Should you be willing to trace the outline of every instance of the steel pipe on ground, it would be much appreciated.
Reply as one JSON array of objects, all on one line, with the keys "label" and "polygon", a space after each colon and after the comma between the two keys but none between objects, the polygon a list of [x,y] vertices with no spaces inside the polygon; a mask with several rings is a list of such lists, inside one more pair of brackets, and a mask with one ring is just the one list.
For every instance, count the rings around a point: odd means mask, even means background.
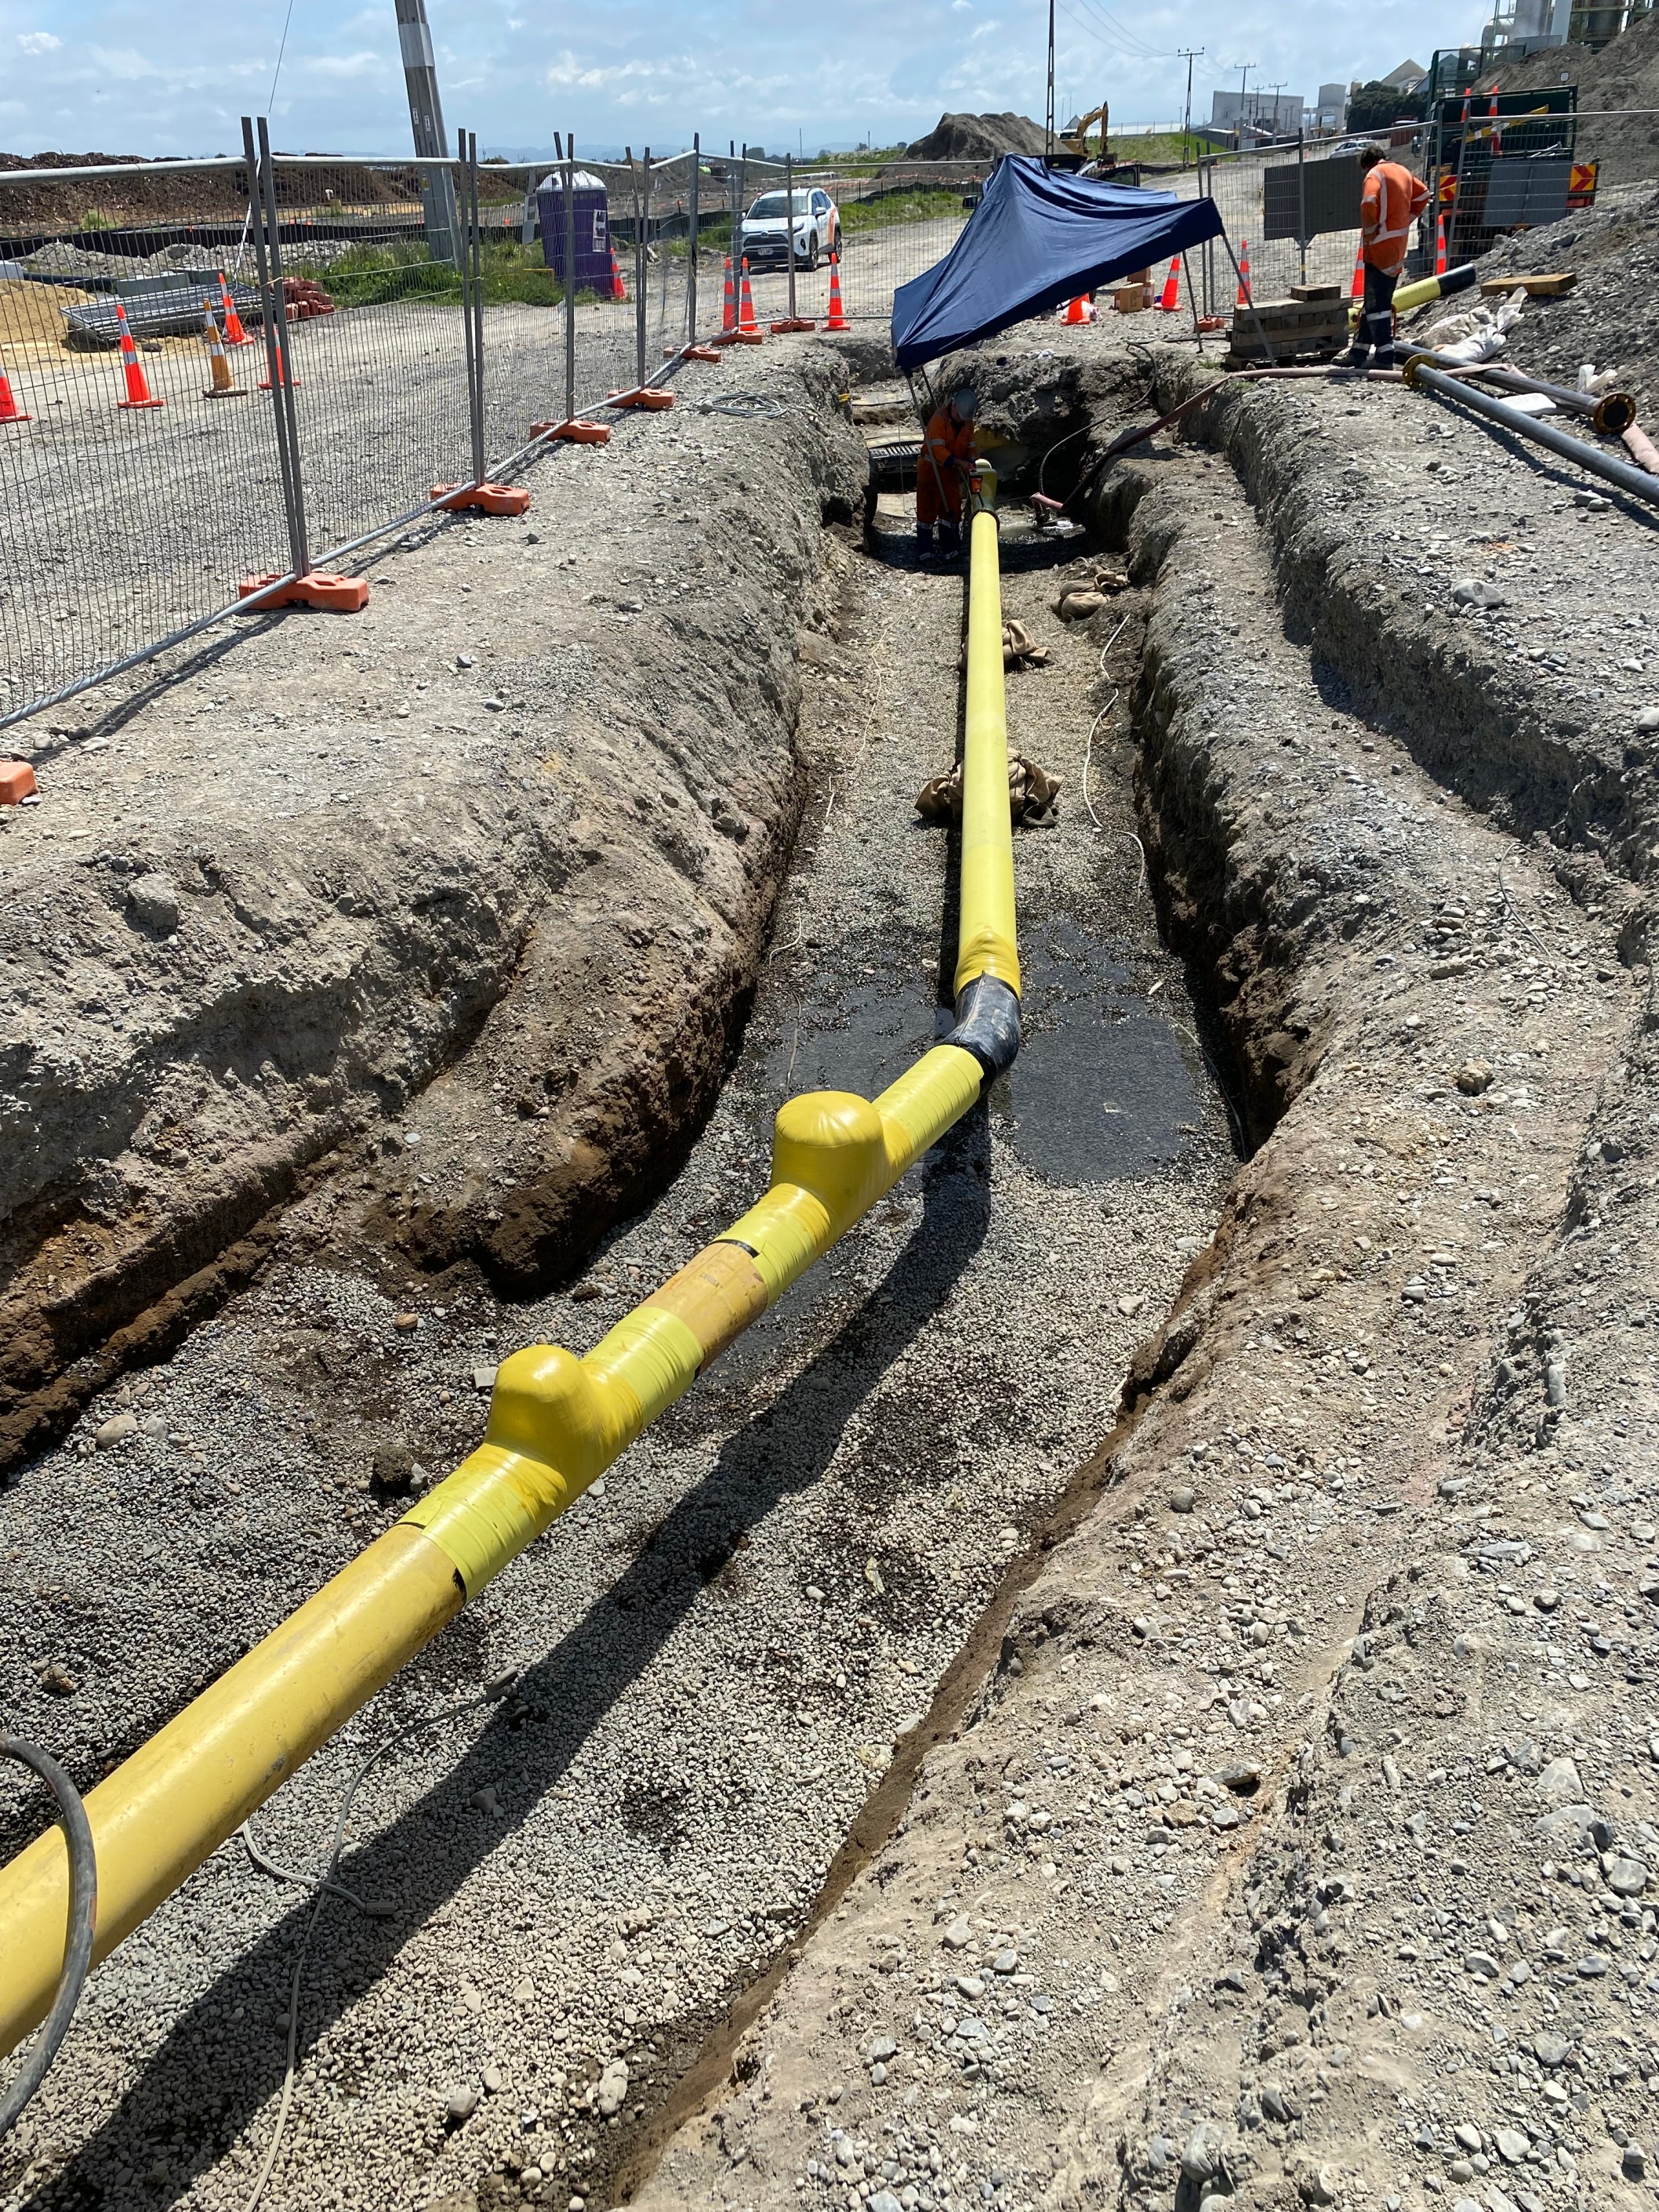
[{"label": "steel pipe on ground", "polygon": [[[771,1185],[757,1205],[609,1332],[584,1358],[546,1345],[514,1353],[498,1370],[483,1443],[449,1477],[86,1796],[98,1871],[95,1960],[107,1955],[507,1563],[538,1536],[702,1371],[968,1111],[1019,1048],[1018,992],[996,520],[977,497],[972,527],[956,1029],[873,1102],[842,1091],[810,1093],[785,1103],[775,1117]],[[58,1986],[71,1918],[69,1866],[63,1829],[52,1827],[0,1870],[0,2056],[44,2018]]]},{"label": "steel pipe on ground", "polygon": [[1407,385],[1456,404],[1512,433],[1532,441],[1650,506],[1659,506],[1659,480],[1631,463],[1620,460],[1551,425],[1526,416],[1417,357],[1408,362],[1403,373]]},{"label": "steel pipe on ground", "polygon": [[1620,435],[1636,421],[1637,407],[1633,396],[1619,391],[1596,395],[1532,377],[1509,364],[1497,362],[1467,364],[1448,359],[1443,356],[1427,350],[1409,354],[1408,357],[1457,375],[1462,379],[1486,381],[1503,391],[1548,397],[1557,407],[1589,419],[1598,431],[1608,435]]}]

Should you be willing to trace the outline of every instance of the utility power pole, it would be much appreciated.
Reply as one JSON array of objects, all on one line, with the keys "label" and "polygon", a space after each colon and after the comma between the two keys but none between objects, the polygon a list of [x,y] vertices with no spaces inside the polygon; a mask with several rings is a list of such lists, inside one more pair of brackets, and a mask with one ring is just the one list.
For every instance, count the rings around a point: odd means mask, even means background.
[{"label": "utility power pole", "polygon": [[1240,106],[1237,126],[1236,130],[1236,150],[1242,149],[1245,106],[1245,96],[1246,82],[1249,71],[1259,65],[1252,62],[1240,64],[1241,72]]},{"label": "utility power pole", "polygon": [[1280,127],[1279,106],[1279,96],[1283,90],[1283,82],[1269,85],[1269,89],[1273,95],[1271,127],[1273,137],[1277,140]]},{"label": "utility power pole", "polygon": [[1206,49],[1178,49],[1178,57],[1188,60],[1187,82],[1182,131],[1183,143],[1182,155],[1182,167],[1186,165],[1191,127],[1190,124],[1194,59],[1195,56],[1202,56]]},{"label": "utility power pole", "polygon": [[1045,162],[1052,161],[1054,151],[1055,112],[1054,99],[1055,32],[1055,0],[1048,0],[1047,48],[1047,89],[1045,118]]},{"label": "utility power pole", "polygon": [[[425,0],[394,0],[416,154],[425,160],[443,161],[449,156]],[[459,234],[453,173],[447,168],[422,172],[422,194],[428,249],[433,258],[458,264]]]}]

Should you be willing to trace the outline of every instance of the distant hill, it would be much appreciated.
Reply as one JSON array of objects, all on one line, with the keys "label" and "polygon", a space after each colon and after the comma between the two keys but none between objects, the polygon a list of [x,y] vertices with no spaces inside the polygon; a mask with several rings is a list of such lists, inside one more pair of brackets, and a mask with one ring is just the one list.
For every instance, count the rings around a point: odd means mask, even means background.
[{"label": "distant hill", "polygon": [[1042,155],[1044,149],[1043,127],[1016,112],[977,115],[945,113],[930,133],[908,146],[905,155],[912,160],[988,160],[1004,153]]}]

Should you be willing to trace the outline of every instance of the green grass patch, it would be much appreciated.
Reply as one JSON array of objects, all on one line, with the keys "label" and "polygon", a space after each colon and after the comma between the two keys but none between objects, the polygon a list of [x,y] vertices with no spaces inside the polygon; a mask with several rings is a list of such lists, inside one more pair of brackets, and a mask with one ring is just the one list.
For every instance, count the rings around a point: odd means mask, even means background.
[{"label": "green grass patch", "polygon": [[839,203],[842,228],[848,236],[896,225],[966,216],[963,200],[969,196],[961,191],[906,190],[867,200]]},{"label": "green grass patch", "polygon": [[[450,264],[433,260],[423,245],[398,243],[381,246],[352,246],[318,272],[318,279],[340,307],[356,307],[416,300],[459,306],[462,295],[460,271]],[[539,243],[526,247],[515,239],[486,244],[481,255],[484,299],[487,304],[518,303],[551,307],[562,302],[564,290],[544,261]]]},{"label": "green grass patch", "polygon": [[1159,166],[1194,166],[1205,149],[1198,139],[1177,132],[1133,136],[1110,135],[1109,144],[1120,163],[1135,162]]}]

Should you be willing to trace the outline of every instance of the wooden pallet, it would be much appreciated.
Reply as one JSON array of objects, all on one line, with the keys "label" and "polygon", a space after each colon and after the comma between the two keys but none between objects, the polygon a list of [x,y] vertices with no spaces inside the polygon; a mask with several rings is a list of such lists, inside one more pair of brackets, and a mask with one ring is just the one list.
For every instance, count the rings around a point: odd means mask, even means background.
[{"label": "wooden pallet", "polygon": [[1303,356],[1328,360],[1349,342],[1347,308],[1337,288],[1318,288],[1319,296],[1312,299],[1258,302],[1254,308],[1235,307],[1231,324],[1227,365],[1265,364],[1262,341],[1267,341],[1267,360],[1281,364]]}]

